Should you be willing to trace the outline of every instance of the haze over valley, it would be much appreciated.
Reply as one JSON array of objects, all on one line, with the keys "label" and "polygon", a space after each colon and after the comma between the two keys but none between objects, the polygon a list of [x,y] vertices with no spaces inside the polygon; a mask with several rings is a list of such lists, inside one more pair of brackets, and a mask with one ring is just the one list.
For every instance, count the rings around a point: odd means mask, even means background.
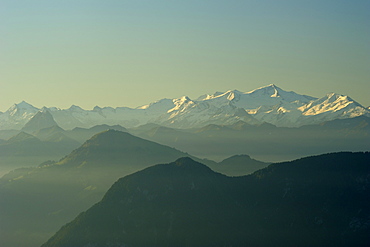
[{"label": "haze over valley", "polygon": [[0,8],[0,247],[196,247],[355,246],[361,247],[370,246],[370,82],[370,1],[360,0],[291,1],[287,0],[173,1],[164,0],[150,1],[47,1],[1,0]]}]

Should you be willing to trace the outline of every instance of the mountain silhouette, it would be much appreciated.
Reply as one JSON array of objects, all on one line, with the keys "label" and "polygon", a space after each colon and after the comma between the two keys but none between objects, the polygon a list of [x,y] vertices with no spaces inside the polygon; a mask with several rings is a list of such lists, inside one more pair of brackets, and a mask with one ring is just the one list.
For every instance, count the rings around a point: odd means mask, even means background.
[{"label": "mountain silhouette", "polygon": [[370,153],[335,153],[299,159],[294,161],[275,164],[244,177],[228,177],[214,172],[203,165],[188,158],[182,158],[174,162],[151,167],[120,179],[112,186],[101,201],[60,229],[43,247],[82,246],[257,246],[368,246],[370,242],[370,185],[368,181],[370,174]]},{"label": "mountain silhouette", "polygon": [[[58,162],[47,162],[36,168],[26,168],[10,172],[0,179],[0,224],[2,231],[2,236],[0,240],[0,246],[38,246],[44,241],[63,224],[71,220],[79,213],[99,201],[106,191],[117,179],[152,165],[160,163],[167,163],[182,157],[189,155],[173,148],[136,137],[128,133],[114,130],[108,130],[94,136]],[[20,241],[15,243],[6,241]]]},{"label": "mountain silhouette", "polygon": [[51,113],[47,110],[42,110],[38,112],[25,124],[25,125],[22,129],[22,131],[24,131],[28,133],[32,133],[36,131],[58,125],[55,121]]},{"label": "mountain silhouette", "polygon": [[166,131],[159,131],[159,126],[151,128],[146,126],[128,130],[138,136],[185,151],[199,157],[206,157],[213,160],[222,160],[236,154],[247,154],[258,160],[275,162],[289,160],[325,153],[344,151],[365,151],[370,150],[370,118],[365,116],[361,116],[356,118],[346,119],[339,119],[325,122],[319,125],[308,125],[296,128],[277,127],[268,123],[263,123],[259,125],[253,125],[240,121],[230,125],[219,125],[211,124],[201,128],[181,130],[166,128]]},{"label": "mountain silhouette", "polygon": [[223,160],[216,165],[210,166],[213,170],[229,176],[238,176],[250,174],[256,171],[264,168],[270,164],[268,163],[267,163],[253,159],[248,155],[235,155]]}]

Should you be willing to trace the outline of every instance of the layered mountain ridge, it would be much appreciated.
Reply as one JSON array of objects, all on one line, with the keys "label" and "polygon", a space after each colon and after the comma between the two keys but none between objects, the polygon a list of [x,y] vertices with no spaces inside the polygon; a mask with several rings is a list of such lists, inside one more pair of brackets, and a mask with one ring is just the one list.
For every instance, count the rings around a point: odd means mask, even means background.
[{"label": "layered mountain ridge", "polygon": [[[16,169],[0,178],[0,246],[39,246],[51,236],[60,226],[73,219],[77,214],[98,202],[111,185],[119,178],[158,163],[168,163],[183,157],[190,157],[194,160],[203,163],[211,168],[222,172],[226,170],[238,175],[244,175],[266,166],[266,163],[254,160],[249,157],[229,157],[238,161],[231,163],[218,163],[208,160],[203,160],[176,149],[134,136],[125,132],[109,129],[95,135],[68,155],[56,162],[50,161],[44,162],[36,167]],[[30,142],[41,142],[37,138],[29,134],[22,132],[17,136],[13,138],[9,142],[18,142],[26,139]]]},{"label": "layered mountain ridge", "polygon": [[22,129],[38,111],[48,111],[58,125],[64,129],[72,129],[76,127],[89,128],[99,124],[120,125],[130,128],[149,123],[154,123],[174,128],[198,128],[210,124],[217,124],[222,125],[233,124],[239,121],[243,121],[253,125],[265,122],[281,127],[297,127],[305,125],[316,124],[331,120],[351,118],[359,116],[370,116],[370,109],[366,108],[347,96],[334,93],[329,93],[322,97],[318,98],[286,91],[273,84],[247,92],[242,92],[234,90],[203,95],[194,100],[186,96],[173,99],[162,99],[152,103],[135,108],[121,107],[95,107],[91,110],[85,110],[78,106],[73,105],[68,109],[62,109],[54,107],[39,109],[25,102],[15,104],[5,112],[0,114],[0,129]]},{"label": "layered mountain ridge", "polygon": [[231,125],[221,125],[211,124],[201,128],[187,129],[177,129],[151,124],[149,124],[129,129],[130,133],[156,142],[174,147],[192,154],[195,156],[216,160],[220,160],[235,154],[239,154],[246,153],[260,160],[275,162],[295,159],[306,156],[331,152],[345,151],[365,151],[370,150],[370,118],[365,116],[359,116],[359,117],[326,121],[320,124],[311,125],[307,125],[295,128],[279,127],[268,123],[264,123],[259,125],[251,125],[241,121]]}]

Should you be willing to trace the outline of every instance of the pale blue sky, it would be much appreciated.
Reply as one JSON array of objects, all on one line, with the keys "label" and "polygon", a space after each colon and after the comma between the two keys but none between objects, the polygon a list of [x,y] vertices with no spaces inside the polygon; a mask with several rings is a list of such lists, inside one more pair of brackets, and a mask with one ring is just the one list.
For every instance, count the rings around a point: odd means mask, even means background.
[{"label": "pale blue sky", "polygon": [[370,14],[370,1],[312,0],[277,1],[195,0],[120,1],[66,0],[61,1],[39,0],[0,0],[0,111],[4,111],[13,104],[24,100],[38,107],[51,106],[66,108],[73,104],[89,109],[95,106],[126,106],[135,107],[158,99],[178,97],[185,95],[194,98],[202,94],[231,89],[247,91],[273,83],[286,90],[320,97],[331,91],[348,95],[365,106],[370,106]]}]

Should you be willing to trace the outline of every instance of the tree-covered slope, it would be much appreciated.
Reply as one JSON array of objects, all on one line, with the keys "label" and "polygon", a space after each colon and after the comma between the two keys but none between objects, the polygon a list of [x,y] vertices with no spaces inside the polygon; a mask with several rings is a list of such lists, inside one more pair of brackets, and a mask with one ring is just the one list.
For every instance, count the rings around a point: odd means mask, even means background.
[{"label": "tree-covered slope", "polygon": [[100,202],[60,229],[43,247],[90,246],[368,246],[370,242],[370,153],[335,153],[305,158],[290,162],[274,164],[249,176],[229,178],[214,172],[202,165],[188,158],[183,158],[169,164],[154,166],[120,179],[113,185]]}]

